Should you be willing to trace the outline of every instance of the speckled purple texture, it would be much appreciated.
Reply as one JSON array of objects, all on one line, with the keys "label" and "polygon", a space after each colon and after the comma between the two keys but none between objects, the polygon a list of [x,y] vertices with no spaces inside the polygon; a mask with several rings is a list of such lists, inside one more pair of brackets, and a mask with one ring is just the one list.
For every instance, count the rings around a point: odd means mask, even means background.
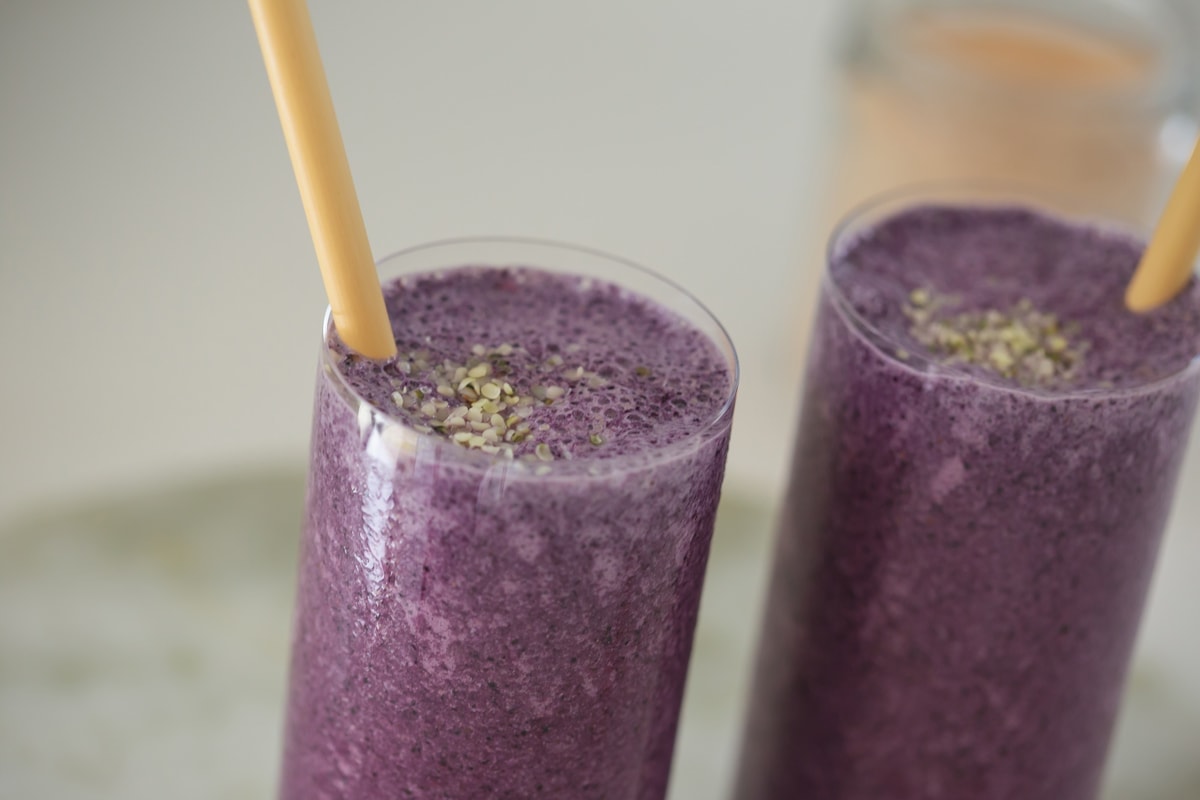
[{"label": "speckled purple texture", "polygon": [[[1186,366],[1197,351],[1197,294],[1194,286],[1168,309],[1139,321],[1122,311],[1119,295],[1138,257],[1131,242],[1030,214],[925,208],[889,219],[839,253],[830,274],[854,305],[891,340],[904,339],[892,312],[914,285],[957,286],[984,305],[1001,300],[1013,285],[992,276],[1014,264],[1050,264],[1019,284],[1019,294],[1094,331],[1120,330],[1125,338],[1096,338],[1091,378],[1132,384],[1115,365],[1138,364],[1165,380],[1145,388],[1097,394],[1086,381],[1071,393],[1027,393],[953,369],[902,363],[871,342],[828,290],[822,296],[808,371],[790,489],[781,521],[755,685],[735,796],[739,800],[1018,800],[1091,800],[1095,797],[1134,637],[1200,390],[1200,374]],[[1166,333],[1175,344],[1152,356],[1153,348]]]},{"label": "speckled purple texture", "polygon": [[[554,463],[549,474],[537,475],[532,466],[467,451],[429,435],[397,436],[393,421],[356,405],[328,366],[318,377],[306,528],[302,548],[281,793],[283,800],[405,800],[531,800],[661,800],[665,793],[679,708],[728,443],[729,415],[712,422],[723,396],[707,407],[709,423],[665,446],[612,458]],[[534,320],[543,343],[561,334],[590,348],[625,347],[629,356],[711,366],[716,350],[708,340],[697,356],[669,345],[692,337],[618,341],[613,318],[578,318],[563,332],[553,309],[540,306],[530,291],[510,330],[503,316],[491,316],[485,328],[503,342]],[[665,312],[643,304],[637,313],[656,316],[661,327],[677,325]],[[421,324],[434,329],[445,322],[433,314]],[[472,292],[470,281],[453,291]]]},{"label": "speckled purple texture", "polygon": [[[423,351],[429,363],[464,363],[476,344],[491,349],[506,343],[515,349],[503,359],[508,380],[518,394],[528,394],[534,385],[554,385],[565,390],[565,398],[548,406],[538,405],[528,419],[536,434],[517,448],[518,454],[529,454],[538,442],[546,443],[555,456],[601,460],[659,448],[693,435],[706,425],[728,396],[731,377],[724,358],[706,334],[680,317],[615,284],[586,277],[552,274],[531,268],[462,268],[396,279],[385,288],[385,297],[400,352]],[[400,373],[393,365],[348,357],[341,366],[349,384],[376,407],[412,422],[428,421],[395,405],[391,393],[398,388],[420,388],[428,398],[437,399],[436,385],[420,372]],[[598,378],[597,385],[566,376],[578,368]],[[588,441],[593,433],[606,443],[598,448]],[[346,348],[336,341],[333,347],[344,356]],[[548,367],[551,357],[561,362]]]},{"label": "speckled purple texture", "polygon": [[[982,225],[978,213],[965,208],[927,207],[909,211],[844,243],[831,270],[849,305],[887,340],[917,354],[923,347],[910,336],[903,308],[913,289],[929,289],[961,301],[950,311],[1009,310],[1024,298],[1035,301],[1039,310],[1054,313],[1064,325],[1072,323],[1080,329],[1071,337],[1074,344],[1086,341],[1089,345],[1073,388],[1087,389],[1140,386],[1180,372],[1200,351],[1200,288],[1193,283],[1185,294],[1152,315],[1136,315],[1124,311],[1123,293],[1142,253],[1142,243],[1118,231],[1071,224],[1021,208],[990,208]],[[985,369],[955,366],[978,378],[1002,383],[1004,379]]]}]

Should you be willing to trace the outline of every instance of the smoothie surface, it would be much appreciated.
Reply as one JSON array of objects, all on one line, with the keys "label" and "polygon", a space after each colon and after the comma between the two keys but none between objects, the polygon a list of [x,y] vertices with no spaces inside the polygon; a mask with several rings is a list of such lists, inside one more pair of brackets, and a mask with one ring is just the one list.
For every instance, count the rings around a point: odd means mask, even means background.
[{"label": "smoothie surface", "polygon": [[718,418],[731,393],[733,379],[725,359],[709,336],[690,322],[646,298],[604,281],[524,267],[464,267],[403,277],[383,286],[399,354],[393,361],[375,362],[350,353],[334,334],[329,340],[348,386],[375,407],[419,431],[495,457],[545,462],[563,459],[604,459],[656,450],[704,430]]},{"label": "smoothie surface", "polygon": [[952,207],[929,205],[906,210],[847,240],[833,256],[829,276],[851,308],[885,340],[890,356],[937,369],[950,368],[1019,388],[1052,393],[1131,388],[1164,379],[1183,371],[1200,352],[1200,290],[1194,281],[1172,302],[1151,314],[1139,315],[1126,311],[1122,297],[1142,253],[1143,243],[1126,234],[1078,224],[1027,209],[1012,207]]}]

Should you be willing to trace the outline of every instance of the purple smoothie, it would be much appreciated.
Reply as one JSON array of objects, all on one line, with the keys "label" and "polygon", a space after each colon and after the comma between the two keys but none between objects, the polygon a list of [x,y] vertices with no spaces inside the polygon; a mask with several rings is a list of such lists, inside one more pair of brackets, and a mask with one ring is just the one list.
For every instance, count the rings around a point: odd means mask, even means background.
[{"label": "purple smoothie", "polygon": [[[1122,294],[1142,252],[1139,241],[1018,208],[922,206],[896,214],[842,238],[835,246],[820,303],[789,490],[781,519],[757,670],[735,796],[739,800],[912,800],[1090,800],[1095,797],[1137,627],[1200,391],[1200,292],[1194,284],[1167,307],[1141,318],[1123,310]],[[1076,359],[1053,363],[1042,382],[1017,379],[1006,356],[978,363],[929,344],[912,305],[935,294],[952,299],[940,314],[984,321],[987,310],[1033,308],[1060,321]],[[1066,353],[1051,325],[1049,353]]]},{"label": "purple smoothie", "polygon": [[280,798],[479,800],[484,798],[660,800],[665,794],[683,686],[726,455],[734,379],[729,357],[695,324],[649,300],[598,280],[519,268],[464,268],[402,278],[384,287],[400,356],[386,365],[354,357],[332,337],[318,377],[306,525],[302,550]]}]

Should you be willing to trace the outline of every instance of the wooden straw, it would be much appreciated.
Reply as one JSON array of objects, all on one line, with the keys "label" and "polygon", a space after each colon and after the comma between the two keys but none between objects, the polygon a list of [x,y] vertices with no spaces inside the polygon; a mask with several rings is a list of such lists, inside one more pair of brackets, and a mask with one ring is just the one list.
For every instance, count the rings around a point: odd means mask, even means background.
[{"label": "wooden straw", "polygon": [[335,325],[341,338],[349,347],[368,358],[383,359],[396,355],[395,345],[335,113],[305,0],[248,0],[320,266]]},{"label": "wooden straw", "polygon": [[1141,313],[1153,310],[1170,301],[1183,289],[1193,274],[1193,265],[1200,249],[1200,141],[1177,183],[1126,293],[1126,306],[1132,311]]}]

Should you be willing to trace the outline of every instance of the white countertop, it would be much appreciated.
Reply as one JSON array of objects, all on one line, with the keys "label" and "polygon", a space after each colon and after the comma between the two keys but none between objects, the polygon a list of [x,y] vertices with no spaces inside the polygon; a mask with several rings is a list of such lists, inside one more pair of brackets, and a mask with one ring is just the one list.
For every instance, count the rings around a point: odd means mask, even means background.
[{"label": "white countertop", "polygon": [[[97,502],[43,511],[0,529],[0,759],[0,797],[28,800],[209,800],[261,800],[271,795],[278,771],[287,648],[304,471],[294,468],[239,471],[219,478],[112,495]],[[670,800],[725,800],[733,776],[754,648],[763,583],[772,515],[761,506],[727,494],[720,511],[700,613],[671,780]],[[1200,692],[1194,691],[1200,653],[1158,648],[1152,634],[1134,664],[1107,771],[1103,800],[1194,800],[1200,793],[1194,746],[1200,725]],[[1166,575],[1200,559],[1200,539],[1172,541]],[[1185,592],[1166,597],[1170,606],[1195,608],[1200,586],[1174,583]]]}]

